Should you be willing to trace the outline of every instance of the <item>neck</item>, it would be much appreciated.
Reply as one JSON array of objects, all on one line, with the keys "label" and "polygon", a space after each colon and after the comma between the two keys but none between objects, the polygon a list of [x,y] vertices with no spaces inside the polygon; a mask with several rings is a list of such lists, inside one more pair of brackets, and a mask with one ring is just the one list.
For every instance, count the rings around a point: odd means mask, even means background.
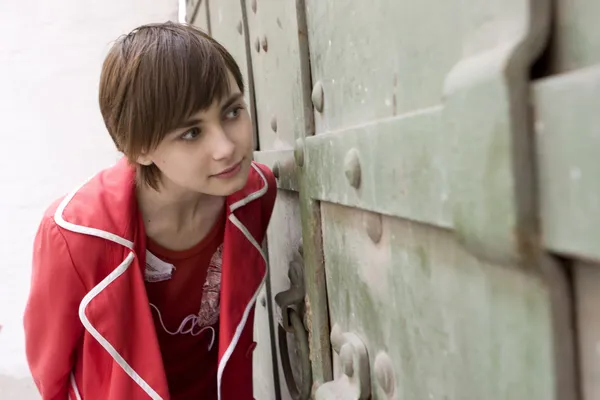
[{"label": "neck", "polygon": [[225,202],[224,197],[192,192],[183,189],[161,187],[158,191],[146,185],[138,186],[137,192],[138,202],[148,233],[159,232],[179,233],[199,224],[212,224],[221,212]]}]

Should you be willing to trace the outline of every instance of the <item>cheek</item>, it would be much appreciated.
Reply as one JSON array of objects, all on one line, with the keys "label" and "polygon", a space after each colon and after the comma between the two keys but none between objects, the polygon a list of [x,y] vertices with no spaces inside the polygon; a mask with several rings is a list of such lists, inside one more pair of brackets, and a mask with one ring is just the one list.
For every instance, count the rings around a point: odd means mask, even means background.
[{"label": "cheek", "polygon": [[168,148],[170,149],[165,149],[155,156],[154,161],[156,165],[166,177],[172,179],[178,176],[184,176],[190,168],[192,164],[189,163],[193,158],[174,148]]},{"label": "cheek", "polygon": [[240,124],[235,129],[235,135],[236,141],[238,146],[245,151],[253,148],[253,138],[252,125],[251,121],[249,117],[240,122]]}]

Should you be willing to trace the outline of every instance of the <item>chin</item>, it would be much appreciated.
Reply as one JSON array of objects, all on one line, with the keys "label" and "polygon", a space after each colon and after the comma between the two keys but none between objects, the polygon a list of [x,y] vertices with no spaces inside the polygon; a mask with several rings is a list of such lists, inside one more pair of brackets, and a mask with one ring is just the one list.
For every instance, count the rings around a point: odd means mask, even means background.
[{"label": "chin", "polygon": [[235,180],[235,182],[232,182],[230,186],[227,191],[228,191],[227,196],[232,194],[238,191],[243,189],[248,179],[247,173],[246,175]]},{"label": "chin", "polygon": [[228,196],[244,188],[248,180],[249,172],[249,167],[247,168],[243,168],[237,176],[229,180],[217,183],[214,188],[215,195],[220,196]]}]

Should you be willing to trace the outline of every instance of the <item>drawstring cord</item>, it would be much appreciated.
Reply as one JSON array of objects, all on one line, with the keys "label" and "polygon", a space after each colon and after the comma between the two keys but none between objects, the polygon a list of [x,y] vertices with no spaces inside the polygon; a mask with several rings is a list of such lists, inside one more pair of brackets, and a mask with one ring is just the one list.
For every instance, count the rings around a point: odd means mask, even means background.
[{"label": "drawstring cord", "polygon": [[[190,334],[193,336],[197,336],[201,334],[206,330],[210,330],[212,333],[211,341],[208,348],[209,352],[211,350],[214,344],[216,334],[214,328],[210,326],[202,327],[201,329],[198,323],[199,319],[199,316],[194,314],[188,316],[183,320],[178,329],[174,332],[169,331],[166,327],[163,321],[160,311],[154,304],[150,303],[150,306],[155,309],[158,315],[159,321],[163,328],[166,333],[173,336],[180,334]],[[186,325],[191,322],[191,326],[186,329]],[[194,331],[194,328],[200,328],[199,330]]]}]

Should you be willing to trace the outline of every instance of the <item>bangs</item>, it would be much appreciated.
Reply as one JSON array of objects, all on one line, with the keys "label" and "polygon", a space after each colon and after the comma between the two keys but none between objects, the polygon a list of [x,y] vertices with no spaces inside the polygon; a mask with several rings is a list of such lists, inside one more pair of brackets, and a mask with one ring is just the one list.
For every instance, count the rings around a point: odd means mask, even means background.
[{"label": "bangs", "polygon": [[155,121],[157,126],[150,130],[153,134],[154,140],[149,146],[156,147],[164,134],[176,128],[193,114],[209,108],[215,101],[219,101],[230,95],[230,85],[228,75],[229,69],[218,48],[199,37],[166,34],[162,31],[147,56],[148,62],[148,68],[155,77],[150,80],[155,82],[152,93],[148,93],[148,98],[152,100],[147,105],[152,110],[152,114],[148,115],[149,119]]}]

